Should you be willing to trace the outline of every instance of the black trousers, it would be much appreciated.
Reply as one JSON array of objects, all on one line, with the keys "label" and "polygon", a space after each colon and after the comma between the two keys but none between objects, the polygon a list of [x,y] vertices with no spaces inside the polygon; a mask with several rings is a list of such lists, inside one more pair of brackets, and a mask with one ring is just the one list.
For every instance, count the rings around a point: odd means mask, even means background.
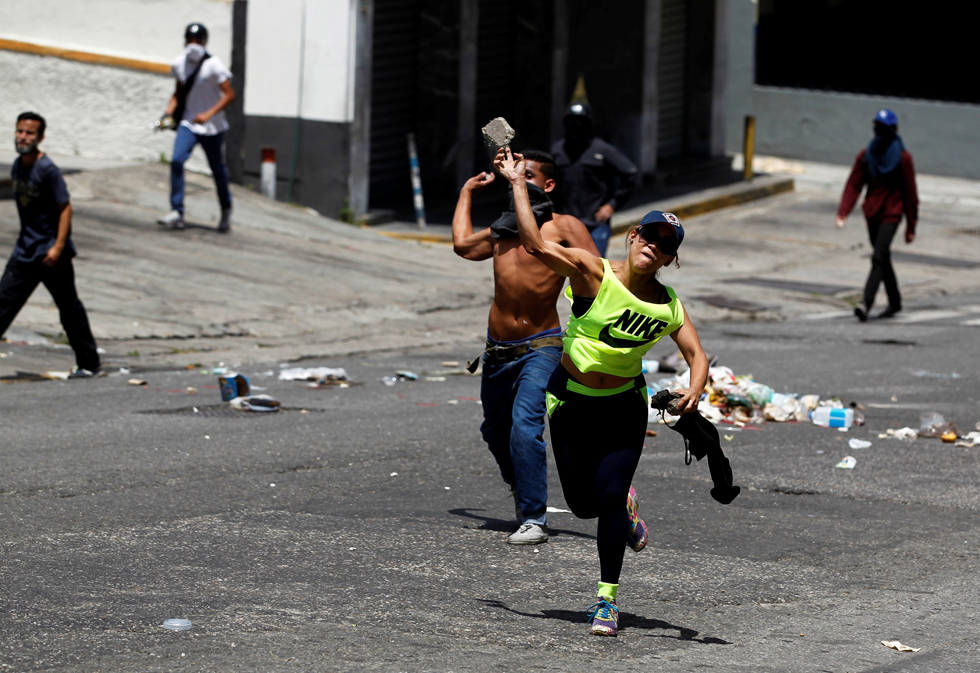
[{"label": "black trousers", "polygon": [[597,518],[597,547],[600,563],[600,581],[618,585],[625,552],[629,522],[626,504],[628,491],[641,456],[647,423],[647,400],[644,392],[646,386],[641,374],[636,388],[607,397],[595,397],[571,392],[567,387],[569,376],[560,364],[549,381],[547,391],[561,403],[549,413],[553,452],[566,503],[576,517],[586,519]]},{"label": "black trousers", "polygon": [[866,284],[864,295],[865,308],[870,311],[880,284],[884,282],[890,308],[897,311],[901,308],[901,298],[895,273],[891,262],[890,247],[900,223],[896,222],[882,223],[868,221],[868,229],[872,250],[872,266]]},{"label": "black trousers", "polygon": [[0,338],[5,333],[38,284],[43,283],[50,293],[59,310],[61,323],[75,353],[78,367],[96,372],[100,365],[100,360],[85,309],[76,292],[72,260],[65,254],[54,267],[47,267],[39,261],[26,263],[10,259],[0,280]]}]

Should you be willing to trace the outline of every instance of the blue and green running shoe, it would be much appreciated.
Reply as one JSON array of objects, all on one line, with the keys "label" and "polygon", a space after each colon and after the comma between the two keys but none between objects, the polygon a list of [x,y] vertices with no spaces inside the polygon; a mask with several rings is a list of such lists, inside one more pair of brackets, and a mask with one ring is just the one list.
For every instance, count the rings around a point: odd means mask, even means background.
[{"label": "blue and green running shoe", "polygon": [[618,615],[619,611],[615,601],[603,596],[599,596],[596,603],[587,611],[587,617],[591,624],[591,634],[595,635],[616,637],[617,634],[618,622]]},{"label": "blue and green running shoe", "polygon": [[627,499],[627,510],[629,518],[629,525],[627,537],[627,544],[634,552],[638,552],[645,548],[648,542],[648,530],[645,524],[638,514],[638,497],[634,488],[630,487]]}]

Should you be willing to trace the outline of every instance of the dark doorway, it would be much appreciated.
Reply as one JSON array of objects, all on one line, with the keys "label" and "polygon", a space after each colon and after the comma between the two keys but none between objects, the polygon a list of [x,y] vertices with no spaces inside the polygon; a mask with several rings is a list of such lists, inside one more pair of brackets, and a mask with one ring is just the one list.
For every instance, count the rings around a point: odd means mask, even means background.
[{"label": "dark doorway", "polygon": [[372,209],[387,207],[402,201],[411,202],[411,187],[408,169],[407,134],[415,132],[418,104],[419,37],[419,0],[375,0],[373,34],[370,146],[370,204]]},{"label": "dark doorway", "polygon": [[[452,0],[375,0],[371,118],[370,209],[393,209],[401,215],[411,212],[412,200],[406,135],[415,133],[427,213],[434,222],[453,207],[457,193],[456,175],[459,98],[460,2]],[[553,0],[479,0],[476,97],[476,126],[481,127],[494,117],[504,116],[519,132],[515,147],[549,147],[552,10]],[[472,173],[489,169],[489,160],[477,131]]]}]

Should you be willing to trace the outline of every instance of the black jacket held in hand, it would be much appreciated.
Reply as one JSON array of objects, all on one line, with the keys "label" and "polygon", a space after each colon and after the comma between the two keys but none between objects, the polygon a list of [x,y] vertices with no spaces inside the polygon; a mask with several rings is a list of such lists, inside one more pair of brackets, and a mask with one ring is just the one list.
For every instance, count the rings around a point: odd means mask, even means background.
[{"label": "black jacket held in hand", "polygon": [[[719,435],[716,428],[698,412],[681,415],[671,428],[684,437],[687,451],[699,461],[707,455],[710,474],[714,485],[710,492],[711,496],[721,504],[729,504],[740,494],[740,487],[733,485],[733,475],[729,461],[721,449]],[[673,413],[677,411],[676,406],[671,403],[682,395],[668,391],[659,391],[651,400],[651,407]]]},{"label": "black jacket held in hand", "polygon": [[699,461],[707,455],[709,469],[714,486],[709,493],[720,504],[729,504],[740,494],[740,487],[733,485],[733,475],[729,461],[722,451],[719,440],[719,435],[715,426],[698,412],[694,412],[682,415],[672,428],[684,437],[687,450]]}]

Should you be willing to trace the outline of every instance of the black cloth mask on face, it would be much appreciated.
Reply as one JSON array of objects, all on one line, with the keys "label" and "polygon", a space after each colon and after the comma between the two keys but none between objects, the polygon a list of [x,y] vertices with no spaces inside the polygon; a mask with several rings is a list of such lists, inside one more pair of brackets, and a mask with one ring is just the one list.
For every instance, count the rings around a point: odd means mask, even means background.
[{"label": "black cloth mask on face", "polygon": [[[545,223],[553,219],[553,204],[544,190],[536,185],[527,182],[527,188],[532,210],[539,228]],[[491,235],[495,238],[507,238],[519,235],[512,186],[509,191],[510,196],[509,209],[501,214],[499,218],[490,225]]]}]

